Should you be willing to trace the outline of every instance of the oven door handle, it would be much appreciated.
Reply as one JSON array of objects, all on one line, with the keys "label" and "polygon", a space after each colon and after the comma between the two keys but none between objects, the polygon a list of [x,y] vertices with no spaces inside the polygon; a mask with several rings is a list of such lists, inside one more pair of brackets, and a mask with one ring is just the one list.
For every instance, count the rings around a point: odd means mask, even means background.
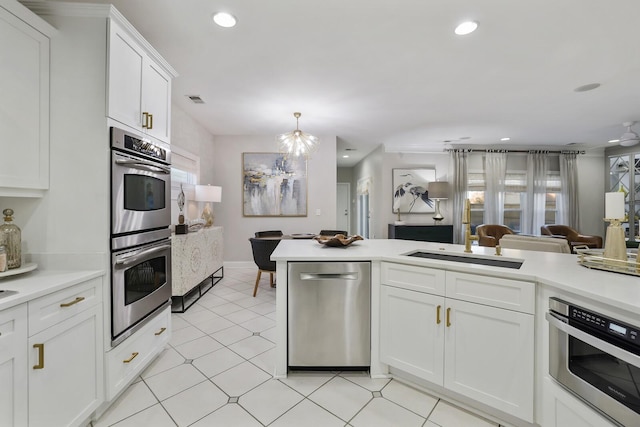
[{"label": "oven door handle", "polygon": [[129,256],[121,259],[116,260],[115,265],[119,267],[126,267],[135,263],[142,259],[147,258],[148,256],[171,248],[171,244],[167,244],[147,249],[140,252],[134,255]]},{"label": "oven door handle", "polygon": [[167,174],[170,174],[171,171],[169,167],[158,165],[152,162],[144,160],[124,159],[116,159],[115,162],[118,165],[130,166],[136,168],[156,172]]},{"label": "oven door handle", "polygon": [[562,319],[557,317],[551,313],[547,312],[545,316],[550,325],[569,335],[573,336],[581,341],[630,364],[637,367],[640,367],[640,357],[634,354],[620,348],[572,326],[567,323]]}]

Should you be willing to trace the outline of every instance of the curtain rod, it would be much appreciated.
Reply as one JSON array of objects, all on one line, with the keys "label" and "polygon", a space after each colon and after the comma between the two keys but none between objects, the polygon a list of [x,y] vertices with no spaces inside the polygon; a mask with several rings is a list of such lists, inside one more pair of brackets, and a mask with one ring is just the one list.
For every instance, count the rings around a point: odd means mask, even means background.
[{"label": "curtain rod", "polygon": [[443,151],[450,152],[466,152],[473,153],[471,152],[490,153],[535,153],[558,154],[586,154],[586,151],[582,150],[521,150],[499,149],[455,149],[446,149]]}]

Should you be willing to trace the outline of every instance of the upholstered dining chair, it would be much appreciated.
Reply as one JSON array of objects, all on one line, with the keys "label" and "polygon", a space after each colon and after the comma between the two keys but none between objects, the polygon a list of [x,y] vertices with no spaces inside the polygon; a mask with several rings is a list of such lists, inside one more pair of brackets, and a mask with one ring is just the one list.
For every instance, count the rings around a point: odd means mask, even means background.
[{"label": "upholstered dining chair", "polygon": [[515,234],[509,227],[503,225],[495,224],[481,224],[476,227],[476,234],[478,237],[478,242],[479,246],[494,247],[498,245],[500,240],[503,235],[508,234]]},{"label": "upholstered dining chair", "polygon": [[583,235],[569,226],[556,224],[541,225],[541,234],[556,237],[561,237],[566,239],[573,251],[576,246],[586,246],[590,248],[603,248],[602,236],[597,236]]},{"label": "upholstered dining chair", "polygon": [[253,258],[258,270],[253,295],[255,298],[257,292],[262,273],[269,273],[270,277],[270,287],[275,287],[274,276],[276,269],[276,262],[270,260],[270,256],[280,242],[280,240],[275,239],[271,239],[249,238],[252,248]]},{"label": "upholstered dining chair", "polygon": [[255,232],[255,236],[256,238],[265,237],[282,237],[284,233],[280,230],[268,230],[266,231],[261,231]]},{"label": "upholstered dining chair", "polygon": [[342,234],[346,236],[348,235],[348,232],[343,230],[321,230],[319,234],[321,236],[334,236],[337,234]]}]

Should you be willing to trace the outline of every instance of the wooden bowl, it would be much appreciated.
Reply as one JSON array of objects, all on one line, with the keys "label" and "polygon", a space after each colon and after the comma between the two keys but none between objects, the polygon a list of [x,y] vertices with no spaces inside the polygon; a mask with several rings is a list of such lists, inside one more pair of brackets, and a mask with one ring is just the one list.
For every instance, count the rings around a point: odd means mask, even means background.
[{"label": "wooden bowl", "polygon": [[315,236],[313,239],[326,246],[333,247],[344,247],[348,246],[352,243],[359,240],[363,240],[362,236],[356,235],[350,236],[346,236],[342,234],[338,234],[332,237],[330,236]]}]

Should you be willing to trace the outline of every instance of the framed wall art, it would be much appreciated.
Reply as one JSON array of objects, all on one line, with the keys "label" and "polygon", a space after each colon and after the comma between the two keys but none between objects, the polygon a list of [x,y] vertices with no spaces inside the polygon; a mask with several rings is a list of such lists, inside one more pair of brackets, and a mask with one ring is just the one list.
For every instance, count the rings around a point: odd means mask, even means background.
[{"label": "framed wall art", "polygon": [[434,212],[434,205],[433,200],[428,197],[428,183],[436,180],[436,172],[434,168],[420,168],[416,169],[392,169],[392,185],[393,190],[392,209],[394,213],[404,213],[430,213]]},{"label": "framed wall art", "polygon": [[276,216],[307,217],[307,161],[303,156],[297,157],[291,157],[282,153],[243,153],[242,157],[243,169],[243,217],[267,217]]}]

